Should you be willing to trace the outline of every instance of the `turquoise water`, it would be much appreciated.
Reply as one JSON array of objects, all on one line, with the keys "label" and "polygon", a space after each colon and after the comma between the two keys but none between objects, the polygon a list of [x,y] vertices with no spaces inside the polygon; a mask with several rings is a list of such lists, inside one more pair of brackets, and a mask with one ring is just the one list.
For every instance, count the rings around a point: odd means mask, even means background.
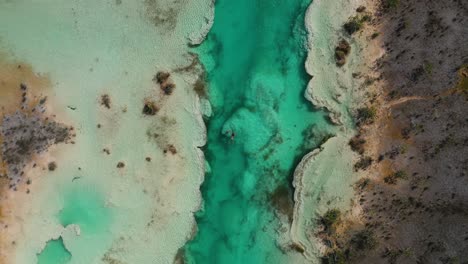
[{"label": "turquoise water", "polygon": [[329,126],[323,112],[315,111],[303,96],[309,77],[304,71],[306,33],[304,27],[304,15],[310,0],[240,0],[234,1],[220,0],[216,2],[214,25],[206,40],[198,51],[207,71],[213,115],[207,122],[208,132],[208,141],[205,153],[211,168],[202,187],[204,206],[197,216],[198,234],[186,247],[186,257],[189,263],[279,263],[287,261],[287,256],[278,248],[276,231],[280,223],[273,206],[273,193],[279,194],[283,213],[290,214],[292,209],[292,189],[290,185],[294,168],[302,156],[320,143],[328,134]]},{"label": "turquoise water", "polygon": [[59,213],[58,218],[62,226],[66,227],[71,224],[79,225],[81,231],[85,234],[93,234],[95,235],[106,230],[110,222],[110,212],[109,208],[105,206],[103,198],[100,194],[91,188],[84,187],[80,186],[80,188],[75,188],[68,193],[65,194],[64,201],[64,207]]},{"label": "turquoise water", "polygon": [[[80,234],[72,244],[78,243],[81,252],[77,251],[79,253],[85,252],[90,255],[96,250],[96,243],[103,243],[102,238],[103,234],[109,231],[109,226],[111,223],[111,212],[109,208],[105,206],[104,197],[96,190],[92,187],[76,183],[73,187],[64,192],[63,203],[63,207],[56,217],[60,224],[64,227],[71,225],[76,225],[79,229]],[[72,255],[64,245],[61,236],[60,239],[48,241],[45,248],[38,256],[38,264],[56,264],[67,263],[71,260]]]},{"label": "turquoise water", "polygon": [[52,264],[50,263],[59,264],[65,264],[69,262],[72,256],[71,255],[69,251],[64,246],[62,238],[61,237],[58,239],[47,242],[46,246],[42,253],[38,256],[38,264]]}]

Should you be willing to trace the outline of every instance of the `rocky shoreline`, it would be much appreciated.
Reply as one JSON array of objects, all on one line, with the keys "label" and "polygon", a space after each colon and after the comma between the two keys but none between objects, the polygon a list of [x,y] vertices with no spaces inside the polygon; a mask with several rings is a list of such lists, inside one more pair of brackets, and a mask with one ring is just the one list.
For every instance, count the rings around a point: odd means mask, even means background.
[{"label": "rocky shoreline", "polygon": [[[468,121],[464,115],[468,110],[466,91],[468,48],[466,44],[468,40],[468,3],[461,1],[401,1],[383,0],[377,2],[369,1],[365,6],[371,17],[355,31],[356,39],[363,43],[362,55],[365,59],[367,70],[353,74],[356,78],[364,78],[363,87],[366,91],[366,98],[354,113],[359,134],[350,141],[350,147],[360,156],[354,166],[361,178],[355,185],[356,196],[351,210],[344,212],[332,208],[321,216],[321,228],[317,233],[325,246],[323,263],[463,263],[468,257],[466,250],[468,235],[465,224],[468,219],[466,186],[468,170],[466,157],[468,153],[468,138],[465,133]],[[351,17],[350,22],[361,21]]]}]

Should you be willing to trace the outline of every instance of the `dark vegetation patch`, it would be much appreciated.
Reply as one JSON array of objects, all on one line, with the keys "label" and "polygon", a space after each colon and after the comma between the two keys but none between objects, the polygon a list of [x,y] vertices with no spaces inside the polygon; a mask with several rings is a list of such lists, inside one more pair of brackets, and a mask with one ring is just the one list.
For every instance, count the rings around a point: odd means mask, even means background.
[{"label": "dark vegetation patch", "polygon": [[361,252],[371,250],[375,248],[377,244],[377,240],[376,240],[374,235],[373,232],[367,229],[363,229],[365,230],[360,231],[354,235],[351,239],[351,248],[355,250],[353,251]]},{"label": "dark vegetation patch", "polygon": [[384,182],[388,184],[397,184],[398,180],[403,179],[407,179],[408,177],[405,171],[401,170],[399,170],[397,171],[392,173],[384,178]]},{"label": "dark vegetation patch", "polygon": [[172,81],[170,78],[170,73],[162,71],[160,71],[154,76],[153,81],[157,84],[158,84],[160,88],[166,96],[167,95],[171,95],[176,87],[176,86]]},{"label": "dark vegetation patch", "polygon": [[162,89],[165,95],[171,95],[173,92],[175,88],[176,87],[174,83],[166,83],[162,85],[161,84],[161,89]]},{"label": "dark vegetation patch", "polygon": [[48,170],[51,171],[56,171],[54,170],[58,167],[57,166],[56,162],[51,162],[49,163],[48,164]]},{"label": "dark vegetation patch", "polygon": [[121,161],[119,162],[118,162],[116,167],[120,169],[125,167],[125,163]]},{"label": "dark vegetation patch", "polygon": [[168,81],[170,77],[170,72],[160,71],[154,76],[153,81],[154,81],[158,84],[160,84],[160,85]]},{"label": "dark vegetation patch", "polygon": [[101,94],[101,98],[100,101],[101,105],[109,109],[111,108],[111,100],[109,95],[107,94],[103,94],[102,96]]},{"label": "dark vegetation patch", "polygon": [[155,103],[155,102],[150,100],[146,100],[143,107],[142,112],[144,115],[148,115],[153,116],[159,111],[159,109]]},{"label": "dark vegetation patch", "polygon": [[464,94],[467,99],[468,99],[468,64],[464,64],[466,65],[461,66],[458,71],[458,75],[459,79],[456,87],[458,91],[459,91]]},{"label": "dark vegetation patch", "polygon": [[365,149],[364,150],[364,146],[366,142],[367,141],[363,138],[359,136],[361,135],[356,135],[356,136],[351,139],[350,138],[349,144],[352,150],[360,154],[363,154]]},{"label": "dark vegetation patch", "polygon": [[270,195],[270,202],[273,207],[280,213],[287,216],[290,222],[292,221],[293,212],[294,208],[294,203],[292,197],[291,191],[288,187],[284,185],[279,185]]},{"label": "dark vegetation patch", "polygon": [[357,110],[357,114],[356,118],[357,120],[357,124],[360,125],[370,124],[374,122],[377,114],[377,111],[375,107],[362,107]]},{"label": "dark vegetation patch", "polygon": [[179,13],[183,8],[183,6],[186,1],[182,0],[178,0],[172,1],[170,5],[166,4],[159,0],[145,0],[144,2],[146,6],[146,14],[149,19],[153,25],[162,30],[168,33],[174,30],[177,25],[177,21]]},{"label": "dark vegetation patch", "polygon": [[173,144],[169,144],[165,147],[167,148],[164,148],[163,153],[165,154],[169,153],[173,155],[177,154],[177,150],[175,146]]},{"label": "dark vegetation patch", "polygon": [[351,48],[350,44],[344,39],[341,39],[337,47],[335,49],[335,58],[337,66],[343,66],[346,62],[347,56],[349,55]]},{"label": "dark vegetation patch", "polygon": [[199,77],[196,81],[194,85],[194,90],[197,95],[201,98],[207,98],[208,95],[207,90],[207,85],[205,79],[201,77]]},{"label": "dark vegetation patch", "polygon": [[385,10],[389,10],[396,9],[400,4],[400,0],[383,0],[383,7]]},{"label": "dark vegetation patch", "polygon": [[361,170],[365,170],[373,163],[373,159],[371,157],[365,156],[363,157],[362,157],[355,163],[354,168],[356,171]]},{"label": "dark vegetation patch", "polygon": [[53,144],[68,143],[71,138],[75,136],[73,127],[68,127],[53,120],[49,117],[45,116],[45,109],[46,97],[39,99],[37,104],[29,105],[27,93],[28,89],[27,85],[22,83],[18,86],[22,94],[21,100],[17,108],[21,109],[11,114],[6,113],[0,123],[1,158],[6,169],[5,177],[10,180],[10,188],[15,189],[16,184],[18,184],[24,174],[24,169],[32,160],[34,156],[46,152]]},{"label": "dark vegetation patch", "polygon": [[363,23],[359,17],[358,16],[354,16],[349,20],[343,26],[346,32],[350,35],[351,35],[362,29],[363,25]]},{"label": "dark vegetation patch", "polygon": [[324,226],[326,231],[330,231],[334,226],[334,225],[340,221],[341,215],[341,211],[338,209],[330,209],[322,216],[321,221],[321,222]]}]

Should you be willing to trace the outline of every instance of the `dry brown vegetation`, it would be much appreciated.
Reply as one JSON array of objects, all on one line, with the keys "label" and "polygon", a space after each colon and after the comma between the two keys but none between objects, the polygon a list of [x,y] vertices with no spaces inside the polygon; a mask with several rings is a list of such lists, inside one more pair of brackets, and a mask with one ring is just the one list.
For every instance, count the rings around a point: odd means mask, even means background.
[{"label": "dry brown vegetation", "polygon": [[[386,55],[369,65],[378,75],[368,86],[369,91],[378,95],[368,100],[367,106],[356,113],[360,135],[350,141],[351,148],[362,156],[357,165],[362,171],[363,178],[356,184],[356,205],[362,209],[361,219],[335,233],[327,234],[324,241],[331,245],[323,263],[429,263],[468,263],[468,250],[468,181],[468,122],[467,84],[468,68],[468,1],[455,1],[382,0],[367,28],[362,33],[367,40],[381,43]],[[369,158],[375,161],[368,166],[364,166]]]}]

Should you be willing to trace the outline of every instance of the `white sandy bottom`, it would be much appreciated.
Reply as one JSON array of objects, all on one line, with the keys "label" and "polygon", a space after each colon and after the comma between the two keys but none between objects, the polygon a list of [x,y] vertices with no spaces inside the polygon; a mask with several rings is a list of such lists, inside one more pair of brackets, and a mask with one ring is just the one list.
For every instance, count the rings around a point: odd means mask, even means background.
[{"label": "white sandy bottom", "polygon": [[306,69],[313,77],[305,94],[306,98],[318,107],[322,107],[330,112],[330,120],[337,125],[336,136],[330,139],[318,149],[305,156],[295,171],[294,187],[296,188],[294,218],[291,230],[292,240],[306,249],[304,255],[313,263],[318,263],[322,248],[321,242],[315,235],[318,218],[331,208],[349,209],[354,194],[352,185],[356,180],[356,176],[353,170],[353,164],[356,156],[348,146],[349,139],[355,134],[351,110],[359,103],[361,94],[357,90],[357,85],[352,76],[353,71],[357,70],[360,62],[357,43],[351,40],[352,52],[346,65],[340,69],[336,66],[334,56],[334,48],[343,34],[342,26],[353,13],[359,5],[359,0],[349,0],[331,1],[315,0],[309,8],[306,17],[306,24],[309,34],[309,50]]},{"label": "white sandy bottom", "polygon": [[[76,145],[59,146],[50,152],[48,159],[56,161],[59,167],[53,173],[37,172],[32,177],[31,193],[18,192],[10,195],[9,202],[14,201],[16,208],[11,212],[9,227],[0,234],[7,242],[16,241],[8,245],[10,263],[36,263],[36,254],[40,253],[48,241],[62,236],[65,245],[72,255],[71,263],[104,263],[113,259],[117,263],[172,263],[176,252],[192,234],[194,223],[193,212],[197,211],[200,203],[199,185],[202,181],[204,170],[203,153],[197,148],[205,143],[205,129],[199,113],[198,99],[191,88],[197,77],[188,72],[172,73],[172,79],[177,86],[173,95],[164,97],[151,79],[158,70],[170,70],[192,63],[186,45],[189,34],[194,38],[197,30],[204,30],[207,21],[205,15],[210,13],[211,1],[184,4],[177,18],[177,26],[172,32],[163,25],[155,27],[146,15],[145,6],[139,1],[119,4],[92,1],[67,5],[51,2],[47,4],[19,3],[0,3],[0,23],[14,26],[0,29],[1,45],[18,61],[30,63],[35,70],[49,75],[54,85],[52,98],[57,104],[56,108],[66,112],[62,121],[77,129]],[[60,213],[65,210],[68,198],[72,192],[90,196],[107,214],[104,225],[94,230],[74,222],[66,227],[60,224]],[[142,116],[143,101],[147,98],[154,99],[161,109],[155,117]],[[105,93],[110,94],[111,110],[100,106],[99,97]],[[163,153],[168,144],[175,145],[177,154]],[[116,166],[121,160],[126,166],[118,170]],[[103,153],[102,148],[110,149],[110,155]],[[150,139],[148,132],[159,135]],[[146,161],[146,157],[151,157],[151,162]]]}]

